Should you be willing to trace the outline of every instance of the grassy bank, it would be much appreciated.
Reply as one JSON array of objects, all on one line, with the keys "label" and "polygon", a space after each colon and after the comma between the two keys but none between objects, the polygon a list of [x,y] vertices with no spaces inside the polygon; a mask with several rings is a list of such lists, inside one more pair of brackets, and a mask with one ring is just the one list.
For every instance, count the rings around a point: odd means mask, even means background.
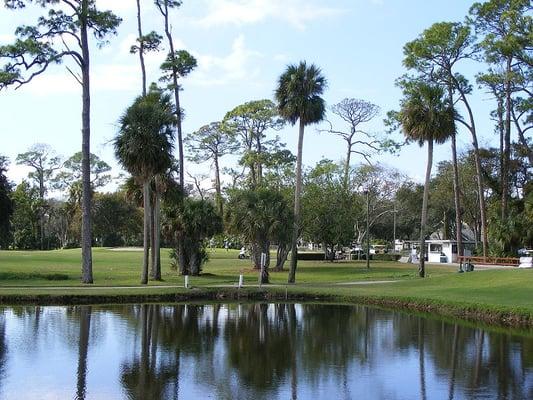
[{"label": "grassy bank", "polygon": [[[373,262],[370,271],[365,268],[364,262],[346,262],[333,264],[313,261],[299,262],[296,285],[286,286],[287,272],[271,272],[272,285],[259,288],[250,286],[256,284],[257,272],[251,269],[248,260],[238,260],[236,251],[219,250],[211,252],[211,259],[200,277],[191,277],[190,282],[194,289],[183,289],[183,278],[169,268],[168,257],[163,256],[163,282],[150,282],[149,287],[137,288],[142,253],[138,251],[117,251],[105,249],[94,249],[95,285],[87,287],[79,284],[80,250],[66,250],[47,252],[0,252],[0,302],[5,304],[24,303],[53,304],[98,303],[232,299],[311,300],[366,303],[433,313],[508,326],[533,326],[533,270],[520,270],[514,269],[479,271],[458,275],[454,266],[429,265],[427,279],[416,278],[416,266],[390,262]],[[233,287],[241,271],[245,276],[246,288],[239,290]],[[376,281],[395,281],[390,283],[370,283]]]}]

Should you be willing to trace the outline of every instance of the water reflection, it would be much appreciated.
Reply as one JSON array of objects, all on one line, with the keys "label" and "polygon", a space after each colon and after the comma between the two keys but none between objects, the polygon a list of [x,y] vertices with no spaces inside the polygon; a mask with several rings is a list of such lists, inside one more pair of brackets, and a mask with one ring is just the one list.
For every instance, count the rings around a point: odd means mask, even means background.
[{"label": "water reflection", "polygon": [[[492,332],[455,323],[364,307],[283,304],[178,305],[172,306],[152,304],[108,307],[87,306],[71,307],[21,307],[0,309],[0,398],[70,398],[187,399],[208,397],[223,399],[248,398],[260,399],[353,398],[479,398],[524,399],[533,398],[533,341],[532,337]],[[33,380],[27,381],[29,370]]]}]

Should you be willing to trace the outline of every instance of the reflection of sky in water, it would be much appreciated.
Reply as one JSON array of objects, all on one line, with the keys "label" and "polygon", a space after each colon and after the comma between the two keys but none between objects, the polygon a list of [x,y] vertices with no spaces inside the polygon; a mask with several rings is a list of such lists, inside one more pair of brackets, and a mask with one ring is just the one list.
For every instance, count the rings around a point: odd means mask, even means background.
[{"label": "reflection of sky in water", "polygon": [[[533,398],[533,338],[500,334],[405,314],[361,307],[301,305],[223,305],[216,310],[214,306],[148,306],[70,307],[24,307],[4,308],[0,317],[0,399],[72,399],[84,387],[86,399],[153,398],[289,399],[296,393],[298,399],[406,399],[429,398]],[[82,331],[88,329],[88,349]],[[85,365],[83,359],[84,350],[88,354]]]}]

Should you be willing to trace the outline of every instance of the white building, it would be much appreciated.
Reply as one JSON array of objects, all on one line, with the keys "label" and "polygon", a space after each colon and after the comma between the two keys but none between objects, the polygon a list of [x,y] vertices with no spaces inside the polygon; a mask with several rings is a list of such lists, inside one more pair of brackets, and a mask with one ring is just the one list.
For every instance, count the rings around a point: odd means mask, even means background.
[{"label": "white building", "polygon": [[[458,263],[457,255],[457,241],[455,240],[443,239],[441,230],[436,232],[432,233],[426,241],[426,261],[430,263]],[[463,250],[464,256],[471,256],[475,246],[474,236],[472,231],[467,227],[463,225]],[[419,249],[419,241],[404,241],[395,244],[395,249],[398,248],[405,250]]]}]

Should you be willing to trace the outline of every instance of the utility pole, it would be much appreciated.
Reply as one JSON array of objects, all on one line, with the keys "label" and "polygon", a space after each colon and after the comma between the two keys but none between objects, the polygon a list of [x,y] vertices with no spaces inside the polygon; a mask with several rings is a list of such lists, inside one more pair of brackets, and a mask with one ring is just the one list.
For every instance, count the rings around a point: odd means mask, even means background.
[{"label": "utility pole", "polygon": [[369,232],[370,227],[369,220],[369,212],[370,208],[369,199],[369,191],[365,190],[366,197],[367,203],[366,223],[367,227],[366,232],[366,262],[366,268],[370,270],[370,230]]}]

